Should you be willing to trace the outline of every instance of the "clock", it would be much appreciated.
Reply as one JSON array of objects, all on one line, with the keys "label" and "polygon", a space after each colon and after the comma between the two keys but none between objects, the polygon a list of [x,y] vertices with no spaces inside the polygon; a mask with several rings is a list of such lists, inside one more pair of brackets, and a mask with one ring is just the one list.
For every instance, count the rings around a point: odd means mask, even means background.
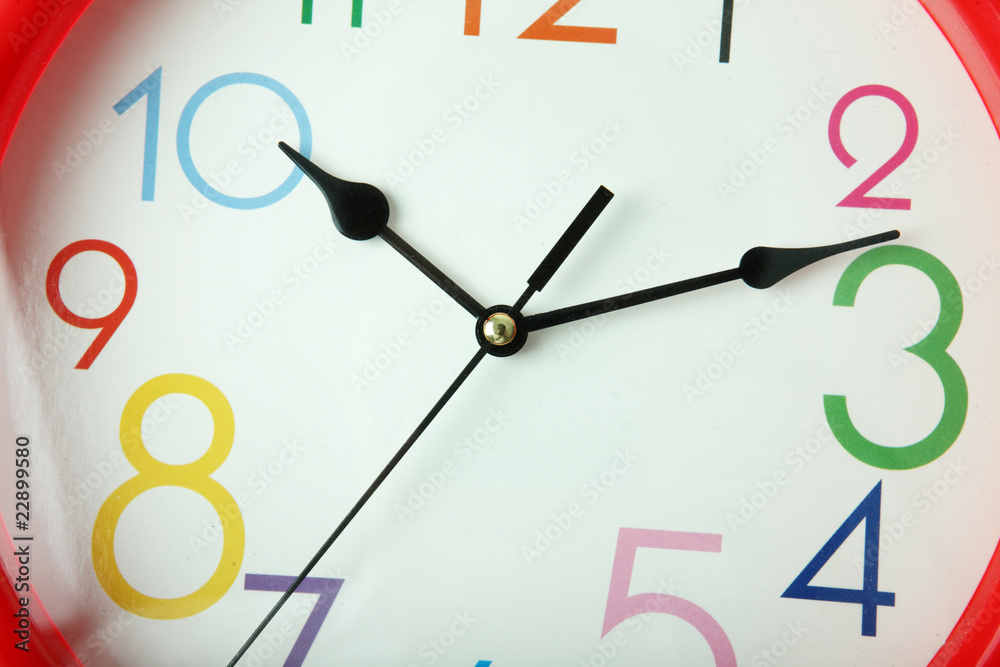
[{"label": "clock", "polygon": [[993,665],[1000,618],[1000,504],[992,472],[1000,462],[996,340],[1000,301],[998,12],[991,2],[565,1],[407,3],[400,0],[126,3],[56,0],[3,4],[0,218],[3,234],[4,384],[0,506],[4,528],[3,664],[34,665],[615,665]]}]

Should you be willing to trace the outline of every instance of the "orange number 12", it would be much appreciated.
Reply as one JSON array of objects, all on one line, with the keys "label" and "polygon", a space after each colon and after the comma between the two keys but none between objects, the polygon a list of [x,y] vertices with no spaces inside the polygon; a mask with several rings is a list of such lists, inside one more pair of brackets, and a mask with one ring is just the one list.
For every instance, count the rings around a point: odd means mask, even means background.
[{"label": "orange number 12", "polygon": [[[527,39],[615,44],[617,37],[617,30],[613,28],[601,28],[557,25],[557,21],[578,4],[581,0],[557,0],[554,5],[526,29],[518,38]],[[466,0],[465,35],[476,36],[480,35],[481,12],[482,0]]]}]

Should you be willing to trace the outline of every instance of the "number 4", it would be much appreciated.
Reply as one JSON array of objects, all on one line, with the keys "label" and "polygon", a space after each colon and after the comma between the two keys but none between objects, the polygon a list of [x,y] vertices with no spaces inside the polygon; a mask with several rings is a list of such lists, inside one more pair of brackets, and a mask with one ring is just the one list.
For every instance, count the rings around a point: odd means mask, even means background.
[{"label": "number 4", "polygon": [[702,608],[686,600],[671,595],[647,593],[628,596],[636,552],[639,547],[721,553],[721,535],[628,528],[620,528],[602,633],[602,638],[626,619],[645,613],[662,613],[678,617],[694,626],[709,644],[718,667],[737,667],[734,651],[726,633],[715,619]]},{"label": "number 4", "polygon": [[[878,591],[879,546],[881,494],[881,480],[820,550],[781,596],[787,598],[861,604],[862,608],[862,636],[876,636],[877,606],[895,606],[895,593]],[[862,590],[852,589],[812,586],[810,582],[859,525],[865,520],[865,536],[863,582]]]}]

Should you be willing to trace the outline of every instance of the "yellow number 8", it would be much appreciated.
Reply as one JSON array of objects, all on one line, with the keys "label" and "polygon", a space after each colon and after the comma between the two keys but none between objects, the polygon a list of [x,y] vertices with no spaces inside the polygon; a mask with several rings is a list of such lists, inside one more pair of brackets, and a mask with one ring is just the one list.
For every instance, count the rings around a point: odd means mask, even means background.
[{"label": "yellow number 8", "polygon": [[[233,496],[217,482],[209,477],[227,458],[233,446],[235,425],[231,406],[219,389],[201,378],[183,374],[169,374],[157,377],[140,386],[125,404],[120,423],[120,438],[125,456],[138,473],[115,490],[102,505],[96,517],[92,541],[93,564],[97,577],[107,594],[122,608],[136,615],[154,619],[176,619],[190,616],[205,610],[221,598],[237,579],[245,548],[245,531],[242,516]],[[114,551],[114,537],[118,522],[126,506],[142,493],[159,486],[174,486],[191,490],[207,500],[220,517],[223,529],[223,547],[219,564],[210,579],[194,593],[177,598],[155,598],[139,592],[126,581],[117,564]],[[140,430],[144,414],[154,401],[169,394],[185,394],[196,398],[208,408],[214,424],[213,440],[205,454],[193,462],[181,465],[168,464],[153,458],[139,435],[137,446],[126,446]]]}]

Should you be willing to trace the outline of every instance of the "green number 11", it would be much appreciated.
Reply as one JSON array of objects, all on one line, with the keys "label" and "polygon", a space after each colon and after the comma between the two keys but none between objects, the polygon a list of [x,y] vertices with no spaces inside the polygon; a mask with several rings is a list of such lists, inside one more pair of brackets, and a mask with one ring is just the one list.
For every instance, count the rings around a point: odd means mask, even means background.
[{"label": "green number 11", "polygon": [[[363,0],[352,0],[351,27],[360,28],[362,24],[362,20]],[[301,24],[312,24],[313,6],[313,0],[303,0],[302,6],[301,19]]]}]

